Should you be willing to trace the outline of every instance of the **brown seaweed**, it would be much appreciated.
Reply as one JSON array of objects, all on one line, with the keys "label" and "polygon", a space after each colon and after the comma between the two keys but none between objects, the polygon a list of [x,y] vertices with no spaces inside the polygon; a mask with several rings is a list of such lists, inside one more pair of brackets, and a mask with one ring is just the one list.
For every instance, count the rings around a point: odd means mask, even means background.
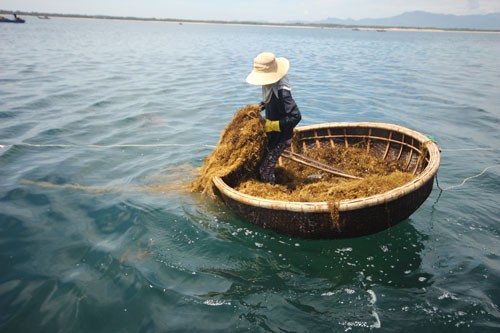
[{"label": "brown seaweed", "polygon": [[239,171],[245,174],[250,174],[254,173],[260,162],[267,146],[267,139],[264,128],[263,119],[260,115],[260,109],[258,105],[247,105],[237,111],[230,122],[223,130],[217,145],[213,152],[205,159],[200,171],[200,176],[190,186],[192,191],[199,192],[214,196],[214,186],[212,180],[214,176],[223,177],[233,172]]}]

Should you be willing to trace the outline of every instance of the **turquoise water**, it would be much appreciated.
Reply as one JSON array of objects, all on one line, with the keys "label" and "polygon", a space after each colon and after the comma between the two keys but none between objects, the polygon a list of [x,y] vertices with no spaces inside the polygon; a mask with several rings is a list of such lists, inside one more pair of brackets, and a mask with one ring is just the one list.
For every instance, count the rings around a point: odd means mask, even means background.
[{"label": "turquoise water", "polygon": [[[500,34],[347,31],[323,29],[306,29],[63,19],[39,20],[30,17],[25,25],[0,25],[0,212],[0,332],[340,332],[344,331],[417,332],[498,332],[500,328],[500,155]],[[313,241],[292,238],[267,231],[239,219],[221,203],[170,188],[193,179],[193,168],[199,166],[215,145],[222,129],[239,107],[260,101],[258,89],[244,83],[255,55],[267,49],[290,59],[292,65],[289,77],[303,115],[302,125],[335,121],[368,121],[396,123],[436,137],[443,151],[438,183],[426,202],[406,221],[386,231],[366,237],[344,240]]]}]

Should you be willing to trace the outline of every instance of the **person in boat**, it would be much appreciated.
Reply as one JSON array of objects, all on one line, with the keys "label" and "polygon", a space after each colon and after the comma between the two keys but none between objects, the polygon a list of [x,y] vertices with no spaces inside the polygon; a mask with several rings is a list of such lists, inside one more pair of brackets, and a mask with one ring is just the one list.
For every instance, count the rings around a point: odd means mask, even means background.
[{"label": "person in boat", "polygon": [[272,52],[263,52],[255,57],[252,72],[247,76],[246,80],[249,84],[262,86],[262,100],[260,104],[261,110],[265,110],[265,129],[268,139],[268,149],[259,168],[259,172],[261,180],[272,184],[276,184],[275,170],[277,162],[283,151],[291,145],[294,129],[301,119],[301,114],[299,109],[291,94],[291,88],[287,75],[290,65],[288,59],[281,57],[276,57]]}]

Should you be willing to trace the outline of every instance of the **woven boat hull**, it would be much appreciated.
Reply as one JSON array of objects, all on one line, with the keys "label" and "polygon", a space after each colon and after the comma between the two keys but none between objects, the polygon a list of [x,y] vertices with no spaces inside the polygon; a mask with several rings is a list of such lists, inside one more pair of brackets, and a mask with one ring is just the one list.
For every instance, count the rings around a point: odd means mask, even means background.
[{"label": "woven boat hull", "polygon": [[398,160],[406,163],[406,171],[414,173],[416,179],[398,188],[372,197],[341,201],[338,208],[338,221],[333,220],[327,202],[286,202],[253,197],[237,191],[232,187],[237,183],[241,175],[233,174],[223,178],[215,177],[214,183],[226,205],[241,217],[256,225],[292,236],[317,239],[349,238],[372,234],[384,230],[405,220],[422,205],[432,191],[434,176],[439,166],[439,148],[423,134],[393,124],[369,123],[330,123],[297,128],[296,133],[297,139],[292,149],[297,152],[303,152],[314,147],[339,146],[347,147],[362,141],[366,144],[368,153],[386,160]]}]

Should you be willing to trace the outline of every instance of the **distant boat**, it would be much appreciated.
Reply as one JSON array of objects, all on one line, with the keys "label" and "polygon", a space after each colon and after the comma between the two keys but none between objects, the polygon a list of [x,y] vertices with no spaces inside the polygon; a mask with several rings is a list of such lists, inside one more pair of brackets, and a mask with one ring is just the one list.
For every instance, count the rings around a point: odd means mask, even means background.
[{"label": "distant boat", "polygon": [[42,16],[38,16],[39,19],[51,19],[46,15]]},{"label": "distant boat", "polygon": [[379,32],[386,32],[386,30],[381,29],[379,29],[375,31]]},{"label": "distant boat", "polygon": [[5,17],[1,16],[0,17],[0,23],[25,23],[25,20],[18,17],[16,16],[18,15],[14,14],[14,19],[9,19]]}]

